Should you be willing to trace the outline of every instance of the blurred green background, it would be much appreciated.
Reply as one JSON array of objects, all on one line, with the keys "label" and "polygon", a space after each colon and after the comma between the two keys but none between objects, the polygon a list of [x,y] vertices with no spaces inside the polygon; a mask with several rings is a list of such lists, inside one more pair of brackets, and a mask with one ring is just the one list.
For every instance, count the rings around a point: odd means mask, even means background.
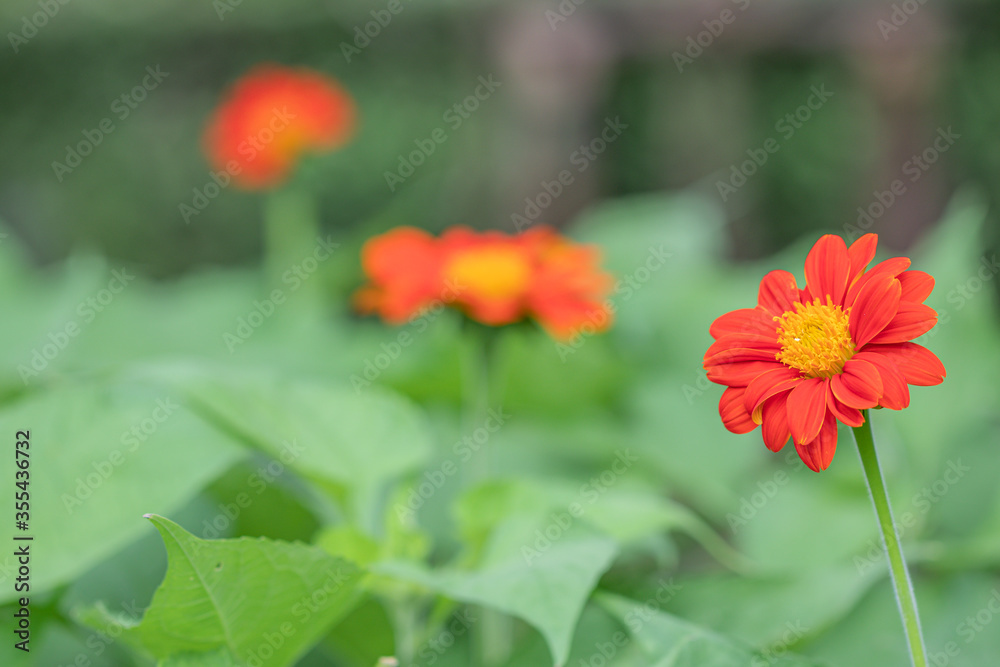
[{"label": "blurred green background", "polygon": [[[629,127],[544,213],[544,220],[560,226],[600,198],[696,186],[718,198],[717,183],[772,136],[781,147],[725,204],[729,224],[727,252],[743,257],[764,256],[803,234],[841,229],[901,177],[910,190],[870,227],[899,249],[906,248],[938,219],[956,186],[974,181],[992,196],[1000,180],[997,78],[1000,74],[1000,12],[992,2],[926,3],[897,28],[891,4],[824,2],[606,3],[552,3],[401,1],[402,9],[356,53],[348,48],[387,2],[148,2],[74,1],[62,6],[29,40],[24,22],[40,10],[37,2],[11,1],[0,7],[9,45],[1,54],[0,85],[5,92],[0,137],[8,157],[0,167],[0,213],[43,264],[56,261],[82,245],[128,262],[150,276],[172,276],[203,264],[251,264],[260,251],[257,196],[228,191],[187,225],[177,209],[209,180],[199,136],[223,89],[253,64],[264,61],[313,66],[342,80],[360,101],[362,132],[345,151],[314,161],[312,176],[331,230],[405,222],[435,229],[458,223],[512,229],[511,218],[565,167],[576,148],[596,137],[606,117],[620,117]],[[490,73],[502,82],[498,95],[490,97],[391,198],[383,174],[439,125],[446,110],[473,92],[479,76]],[[51,165],[108,116],[115,130],[60,183]],[[902,172],[907,161],[932,146],[938,129],[951,127],[961,138],[913,183]],[[823,84],[832,95],[790,139],[774,126],[808,99],[811,86]],[[111,104],[141,82],[148,65],[170,74],[122,119]],[[714,22],[728,9],[732,20],[721,31]],[[992,223],[987,243],[995,246],[999,238]]]},{"label": "blurred green background", "polygon": [[[700,365],[713,317],[754,303],[759,278],[774,267],[800,274],[805,253],[820,233],[880,234],[880,258],[903,253],[938,280],[928,303],[940,313],[939,326],[920,341],[940,356],[950,374],[942,387],[914,388],[911,409],[872,415],[896,512],[917,518],[902,536],[913,566],[929,649],[949,665],[991,667],[1000,653],[1000,627],[988,605],[1000,586],[1000,499],[995,482],[1000,441],[1000,333],[996,261],[1000,180],[1000,7],[994,3],[714,2],[467,3],[411,0],[360,49],[353,40],[389,3],[68,0],[28,37],[39,2],[6,1],[0,8],[8,44],[0,52],[0,137],[7,159],[0,163],[0,306],[8,319],[0,334],[3,434],[27,425],[38,431],[36,521],[35,651],[23,665],[68,665],[81,654],[94,665],[153,664],[95,633],[94,604],[134,618],[147,605],[167,566],[162,545],[141,514],[159,512],[201,537],[260,536],[344,547],[335,527],[354,524],[322,492],[362,508],[359,526],[385,557],[480,571],[487,538],[545,518],[628,446],[642,462],[587,513],[587,529],[614,543],[615,557],[585,608],[565,665],[594,664],[598,644],[630,626],[621,599],[652,600],[666,578],[680,585],[632,641],[609,665],[904,665],[905,645],[876,542],[876,527],[848,430],[830,470],[814,476],[793,457],[767,453],[757,433],[734,437],[718,421],[719,388],[707,382]],[[362,282],[357,252],[367,237],[403,223],[437,231],[456,224],[513,231],[532,208],[572,237],[601,244],[612,272],[644,281],[625,297],[614,330],[567,350],[527,326],[502,332],[495,400],[513,416],[487,447],[493,485],[477,486],[461,475],[432,496],[402,537],[379,523],[380,513],[445,462],[469,425],[460,414],[467,333],[452,312],[433,319],[369,388],[399,410],[391,437],[359,427],[355,447],[371,453],[371,477],[360,480],[302,464],[215,536],[204,529],[279,449],[273,434],[315,418],[280,389],[320,383],[343,393],[344,406],[316,423],[385,419],[382,404],[355,403],[353,380],[396,339],[397,331],[350,314],[349,295]],[[306,159],[295,181],[318,200],[324,233],[340,246],[304,290],[244,338],[236,332],[275,286],[261,269],[263,194],[227,188],[188,223],[179,211],[211,178],[200,144],[206,120],[225,88],[256,62],[311,66],[339,79],[359,100],[360,132],[344,150]],[[374,586],[299,664],[365,666],[394,650],[392,591]],[[183,405],[76,513],[62,499],[165,396]],[[522,618],[509,628],[509,654],[491,664],[552,665],[541,629]],[[448,127],[448,140],[393,191],[384,176],[437,127]],[[490,74],[502,84],[457,128],[443,116]],[[69,174],[52,168],[106,117],[115,127]],[[126,114],[114,102],[140,84],[149,66],[169,74]],[[79,309],[108,286],[114,270],[136,276],[90,316]],[[579,157],[610,119],[628,127],[593,160]],[[40,369],[21,370],[70,323],[80,327]],[[465,636],[435,664],[472,666],[478,648]],[[556,198],[540,197],[564,169],[574,178]],[[640,273],[654,248],[671,256],[661,268]],[[9,558],[4,564],[0,602],[10,604]],[[5,454],[0,491],[11,485]]]}]

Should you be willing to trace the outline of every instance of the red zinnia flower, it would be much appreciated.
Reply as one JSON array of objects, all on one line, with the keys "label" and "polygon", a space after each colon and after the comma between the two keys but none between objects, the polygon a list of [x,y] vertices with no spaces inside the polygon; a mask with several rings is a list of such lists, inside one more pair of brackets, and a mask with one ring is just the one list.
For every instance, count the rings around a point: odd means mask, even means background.
[{"label": "red zinnia flower", "polygon": [[446,299],[440,275],[443,255],[438,241],[425,231],[410,227],[401,227],[370,239],[363,246],[361,256],[363,270],[371,282],[356,292],[354,299],[356,308],[363,313],[377,313],[388,322],[395,325],[401,324],[437,299]]},{"label": "red zinnia flower", "polygon": [[370,282],[355,294],[355,305],[363,312],[376,312],[390,323],[399,324],[439,300],[460,309],[471,319],[492,326],[506,325],[528,318],[535,319],[556,339],[569,339],[586,323],[594,324],[596,330],[604,330],[612,320],[604,301],[612,286],[611,277],[598,268],[599,254],[596,248],[575,244],[545,226],[512,236],[496,231],[477,232],[465,227],[453,227],[437,239],[418,229],[402,227],[369,240],[362,250],[362,265]]},{"label": "red zinnia flower", "polygon": [[291,68],[275,65],[259,65],[237,81],[213,115],[204,139],[206,151],[214,169],[228,172],[237,184],[248,189],[270,187],[283,181],[304,152],[332,150],[346,142],[353,130],[355,113],[353,99],[335,81],[321,73],[302,68]]},{"label": "red zinnia flower", "polygon": [[771,451],[779,451],[791,437],[802,460],[814,471],[826,470],[835,454],[838,421],[854,427],[865,423],[861,410],[877,407],[904,409],[909,403],[908,385],[929,386],[941,383],[947,373],[935,354],[911,340],[929,331],[937,321],[937,312],[922,303],[932,291],[935,280],[923,271],[907,270],[911,262],[905,257],[890,258],[865,271],[876,251],[877,235],[867,234],[848,247],[840,236],[824,235],[813,247],[805,261],[806,287],[800,290],[790,272],[775,270],[761,280],[757,307],[729,312],[714,321],[709,331],[715,340],[703,359],[709,380],[727,386],[718,407],[726,428],[735,433],[748,433],[761,424],[764,442]]}]

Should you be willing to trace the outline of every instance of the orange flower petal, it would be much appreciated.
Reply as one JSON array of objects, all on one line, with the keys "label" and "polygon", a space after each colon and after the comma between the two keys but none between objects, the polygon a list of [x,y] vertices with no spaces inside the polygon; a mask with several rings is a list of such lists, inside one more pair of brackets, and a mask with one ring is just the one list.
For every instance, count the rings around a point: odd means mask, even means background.
[{"label": "orange flower petal", "polygon": [[817,437],[822,426],[826,411],[826,396],[828,380],[824,378],[807,378],[795,386],[789,394],[787,407],[789,425],[792,436],[796,443],[810,442]]},{"label": "orange flower petal", "polygon": [[764,337],[753,338],[743,335],[728,335],[721,338],[711,345],[706,352],[704,359],[704,366],[712,366],[739,361],[749,361],[753,360],[768,361],[774,361],[776,353],[780,348],[777,342]]},{"label": "orange flower petal", "polygon": [[856,354],[854,359],[867,361],[877,368],[883,385],[883,394],[879,401],[880,406],[891,409],[900,410],[908,407],[910,400],[910,393],[904,376],[902,372],[889,356],[867,351],[872,348],[866,348],[866,350]]},{"label": "orange flower petal", "polygon": [[863,416],[860,410],[842,403],[835,395],[832,390],[832,383],[827,395],[827,406],[829,410],[840,422],[853,427],[861,426],[864,422]]},{"label": "orange flower petal", "polygon": [[729,431],[738,434],[743,434],[754,430],[757,426],[743,406],[743,396],[745,388],[730,387],[725,390],[720,401],[719,408],[720,415],[725,426]]},{"label": "orange flower petal", "polygon": [[852,284],[864,271],[875,255],[877,246],[877,235],[872,233],[864,235],[856,240],[852,244],[848,249],[848,254],[850,261],[850,270],[848,284]]},{"label": "orange flower petal", "polygon": [[727,363],[714,366],[706,367],[707,379],[718,384],[729,386],[745,387],[756,377],[763,372],[784,366],[778,362],[750,361]]},{"label": "orange flower petal", "polygon": [[747,334],[770,335],[776,339],[776,332],[777,328],[772,315],[759,308],[741,309],[729,312],[717,318],[710,327],[709,332],[716,339],[728,334]]},{"label": "orange flower petal", "polygon": [[901,295],[900,282],[886,272],[868,280],[859,292],[851,308],[849,324],[849,331],[855,344],[855,349],[859,349],[869,342],[874,336],[884,329],[896,314],[898,309]]},{"label": "orange flower petal", "polygon": [[884,329],[871,339],[869,343],[899,343],[909,341],[922,335],[934,327],[937,322],[937,313],[931,308],[923,304],[904,301],[899,304],[897,313]]},{"label": "orange flower petal", "polygon": [[785,270],[774,270],[764,276],[759,286],[758,305],[766,310],[773,316],[780,316],[785,312],[793,309],[793,303],[799,300],[800,293],[793,275]]},{"label": "orange flower petal", "polygon": [[870,352],[880,354],[892,360],[904,376],[908,384],[918,386],[933,386],[941,383],[946,376],[945,368],[939,359],[929,350],[918,344],[910,342],[872,345],[865,348],[865,352]]},{"label": "orange flower petal", "polygon": [[897,257],[885,260],[860,276],[852,283],[847,292],[844,303],[845,307],[851,307],[856,301],[858,295],[868,282],[880,278],[884,275],[888,275],[895,278],[910,266],[911,260],[904,257]]},{"label": "orange flower petal", "polygon": [[822,298],[827,295],[831,297],[834,305],[843,305],[851,267],[851,262],[845,242],[840,236],[826,234],[819,239],[808,254],[805,263],[806,288],[812,296]]},{"label": "orange flower petal", "polygon": [[859,409],[868,409],[878,404],[883,392],[881,377],[876,367],[863,359],[853,358],[845,363],[843,372],[831,378],[831,388],[836,398],[847,406]]},{"label": "orange flower petal", "polygon": [[931,294],[935,284],[934,278],[925,272],[917,270],[908,270],[901,273],[896,277],[900,280],[902,288],[902,300],[921,303]]},{"label": "orange flower petal", "polygon": [[744,407],[756,421],[760,420],[759,408],[765,400],[778,393],[789,390],[802,381],[801,372],[783,365],[760,374],[748,384],[744,398]]},{"label": "orange flower petal", "polygon": [[837,419],[831,414],[827,414],[819,433],[813,441],[803,444],[796,442],[795,447],[797,452],[807,467],[816,472],[820,472],[828,468],[835,454],[837,442]]},{"label": "orange flower petal", "polygon": [[787,443],[791,436],[787,415],[787,392],[770,397],[762,405],[762,437],[767,448],[774,452],[780,451]]}]

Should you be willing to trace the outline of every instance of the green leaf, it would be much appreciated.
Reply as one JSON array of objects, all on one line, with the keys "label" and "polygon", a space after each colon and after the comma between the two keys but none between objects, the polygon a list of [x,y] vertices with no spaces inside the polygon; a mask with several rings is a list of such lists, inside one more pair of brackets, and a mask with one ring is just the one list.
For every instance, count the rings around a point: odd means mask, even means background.
[{"label": "green leaf", "polygon": [[[317,547],[264,539],[200,540],[168,520],[155,515],[147,516],[163,537],[168,556],[167,574],[140,623],[122,631],[122,636],[159,659],[176,658],[167,664],[221,664],[199,655],[206,662],[192,663],[175,661],[195,659],[181,654],[227,651],[240,662],[255,658],[262,667],[287,666],[319,640],[356,602],[361,569],[342,559],[334,558]],[[81,620],[93,620],[93,616],[83,614]]]},{"label": "green leaf", "polygon": [[[570,532],[553,540],[528,529],[528,524],[508,525],[482,568],[476,571],[430,571],[412,563],[399,561],[373,566],[374,570],[387,576],[426,587],[449,598],[490,607],[520,618],[538,629],[544,637],[557,665],[565,664],[576,624],[586,601],[601,575],[609,566],[617,551],[614,541],[607,538]],[[548,529],[532,522],[536,530]]]},{"label": "green leaf", "polygon": [[377,560],[379,556],[380,547],[378,543],[362,531],[354,526],[347,524],[342,524],[325,528],[316,537],[315,544],[331,555],[340,556],[360,565],[365,566]]},{"label": "green leaf", "polygon": [[[703,574],[677,579],[679,592],[670,602],[668,611],[703,626],[722,629],[730,636],[753,645],[762,645],[779,641],[793,624],[800,632],[811,637],[818,635],[853,610],[874,583],[886,575],[882,562],[863,573],[849,563],[840,568],[828,567],[796,576],[754,577],[737,577],[730,574]],[[719,600],[726,600],[725,605],[720,605]]]},{"label": "green leaf", "polygon": [[[31,520],[29,526],[37,548],[32,550],[32,592],[38,594],[71,580],[140,537],[146,525],[139,519],[143,512],[177,512],[209,482],[246,455],[246,450],[187,410],[178,397],[167,390],[139,384],[68,383],[58,388],[30,395],[0,411],[0,429],[12,438],[17,430],[29,430]],[[12,552],[0,555],[0,580],[17,568]],[[14,497],[14,472],[0,476],[0,491],[4,497]],[[0,603],[15,596],[14,585],[1,585]],[[3,463],[5,471],[14,463],[12,457]]]},{"label": "green leaf", "polygon": [[568,507],[578,507],[582,520],[623,545],[666,531],[684,532],[697,541],[723,565],[737,571],[751,570],[752,566],[744,557],[733,549],[709,526],[688,508],[642,487],[615,489],[602,489],[597,497],[581,493],[579,484],[563,484],[549,480],[518,479],[514,480],[494,480],[473,488],[461,498],[455,508],[456,518],[461,535],[474,552],[482,546],[496,526],[515,516],[542,518],[565,512]]},{"label": "green leaf", "polygon": [[140,634],[135,629],[139,626],[140,620],[124,614],[114,613],[107,609],[103,602],[99,602],[91,606],[74,610],[73,617],[80,623],[98,632],[110,641],[115,640],[120,642],[137,653],[148,656],[143,646]]},{"label": "green leaf", "polygon": [[236,373],[211,376],[195,373],[180,378],[178,384],[206,416],[223,428],[281,460],[305,476],[334,484],[338,488],[353,491],[368,523],[374,523],[376,508],[372,499],[385,483],[418,467],[426,461],[431,451],[431,439],[422,415],[413,404],[398,395],[374,386],[365,387],[357,391],[348,386],[257,374]]},{"label": "green leaf", "polygon": [[767,665],[771,667],[813,667],[821,664],[788,653],[786,644],[775,645],[759,650],[755,650],[708,630],[680,619],[656,608],[651,609],[649,604],[602,593],[598,598],[598,602],[625,624],[633,641],[639,645],[647,658],[643,664],[649,667],[745,667],[753,665]]},{"label": "green leaf", "polygon": [[[997,664],[997,657],[1000,653],[1000,633],[995,629],[999,620],[995,612],[1000,595],[1000,580],[994,573],[968,572],[949,577],[921,577],[918,570],[914,583],[930,665],[953,667],[979,667]],[[886,578],[875,586],[853,611],[809,646],[809,653],[836,665],[909,665],[908,650],[892,585]]]},{"label": "green leaf", "polygon": [[176,654],[158,662],[157,667],[237,667],[237,664],[228,650],[224,649],[216,652],[206,653],[194,653]]}]

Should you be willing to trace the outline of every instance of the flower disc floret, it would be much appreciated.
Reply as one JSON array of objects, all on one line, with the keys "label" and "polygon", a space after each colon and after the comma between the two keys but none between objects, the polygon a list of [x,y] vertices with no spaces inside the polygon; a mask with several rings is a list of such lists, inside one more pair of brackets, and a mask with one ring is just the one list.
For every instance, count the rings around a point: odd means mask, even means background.
[{"label": "flower disc floret", "polygon": [[855,349],[849,331],[849,313],[833,303],[828,295],[825,304],[818,298],[809,303],[794,302],[794,309],[774,318],[778,323],[778,339],[781,349],[776,355],[777,360],[800,371],[807,377],[819,377],[828,378],[841,372],[846,362],[853,357]]}]

